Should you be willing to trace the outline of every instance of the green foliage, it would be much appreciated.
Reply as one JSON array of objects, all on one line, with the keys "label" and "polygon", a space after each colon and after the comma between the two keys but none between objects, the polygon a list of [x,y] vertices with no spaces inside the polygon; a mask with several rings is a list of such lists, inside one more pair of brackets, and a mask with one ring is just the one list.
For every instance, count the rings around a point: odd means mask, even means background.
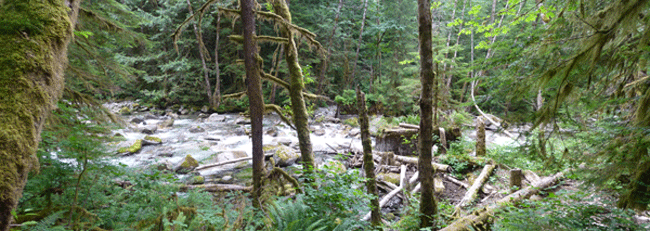
[{"label": "green foliage", "polygon": [[290,200],[277,202],[275,205],[269,207],[268,212],[273,221],[273,229],[270,230],[286,231],[295,230],[295,231],[306,230],[313,231],[324,230],[328,227],[324,224],[320,224],[326,220],[317,216],[310,215],[310,208],[303,203],[302,199],[298,199],[297,203]]},{"label": "green foliage", "polygon": [[[450,147],[446,155],[441,156],[439,160],[440,163],[449,165],[453,170],[451,174],[455,177],[459,179],[464,179],[466,173],[473,171],[480,166],[473,165],[469,155],[474,148],[475,143],[470,141],[463,139],[458,142],[451,142]],[[483,163],[477,163],[480,164],[485,164]]]},{"label": "green foliage", "polygon": [[397,117],[394,119],[394,123],[398,124],[401,123],[405,123],[414,125],[418,125],[420,122],[420,118],[419,114],[409,114],[409,115]]},{"label": "green foliage", "polygon": [[[28,227],[26,230],[33,231],[62,231],[66,230],[63,226],[57,225],[56,224],[57,220],[63,218],[63,216],[66,211],[65,210],[61,210],[59,211],[51,214],[46,217],[37,223],[36,225]],[[25,225],[25,223],[22,224]]]},{"label": "green foliage", "polygon": [[603,195],[593,194],[578,191],[574,194],[560,191],[558,194],[550,193],[548,197],[540,201],[524,201],[514,205],[505,209],[504,213],[497,214],[494,227],[495,230],[647,230],[650,226],[643,227],[634,223],[634,211],[619,209],[611,206],[611,202],[602,203]]},{"label": "green foliage", "polygon": [[360,222],[359,218],[369,211],[368,205],[371,197],[366,193],[364,181],[358,170],[351,170],[346,172],[340,173],[336,166],[331,166],[325,165],[322,171],[316,171],[312,177],[312,181],[304,188],[306,194],[298,195],[297,203],[303,203],[310,209],[302,217],[317,217],[316,221],[322,219],[328,230],[359,230],[366,226],[367,222]]}]

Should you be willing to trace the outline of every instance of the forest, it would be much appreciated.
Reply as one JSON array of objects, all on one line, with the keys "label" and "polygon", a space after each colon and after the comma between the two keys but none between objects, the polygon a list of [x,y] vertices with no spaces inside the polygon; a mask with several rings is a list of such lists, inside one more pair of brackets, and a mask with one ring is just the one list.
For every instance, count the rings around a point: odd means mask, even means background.
[{"label": "forest", "polygon": [[650,230],[650,76],[650,1],[644,0],[105,0],[0,0],[0,215],[0,230],[451,230]]}]

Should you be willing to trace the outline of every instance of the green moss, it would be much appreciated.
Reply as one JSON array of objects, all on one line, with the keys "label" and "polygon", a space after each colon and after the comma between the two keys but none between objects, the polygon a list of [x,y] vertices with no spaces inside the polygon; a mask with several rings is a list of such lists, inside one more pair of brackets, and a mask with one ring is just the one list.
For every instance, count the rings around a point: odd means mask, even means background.
[{"label": "green moss", "polygon": [[119,149],[118,148],[118,153],[136,153],[140,151],[142,146],[142,139],[138,139],[129,147],[123,147]]},{"label": "green moss", "polygon": [[359,122],[357,117],[350,117],[352,118],[347,119],[344,121],[343,122],[344,124],[354,127],[359,127]]},{"label": "green moss", "polygon": [[200,176],[194,176],[189,179],[189,183],[192,184],[203,184],[205,182],[205,178],[204,177],[199,175]]},{"label": "green moss", "polygon": [[[62,1],[28,0],[24,1],[4,1],[0,10],[0,56],[0,180],[0,217],[9,216],[8,211],[12,209],[20,197],[29,171],[38,168],[38,163],[35,154],[42,126],[46,115],[60,95],[63,84],[63,69],[65,65],[65,51],[68,40],[71,34],[71,28],[67,13],[67,8]],[[0,227],[6,221],[3,217],[0,221]]]},{"label": "green moss", "polygon": [[194,159],[191,155],[187,155],[185,158],[185,159],[181,165],[182,168],[194,168],[199,166],[198,161]]},{"label": "green moss", "polygon": [[234,175],[233,177],[240,180],[248,179],[252,179],[252,168],[248,167],[250,168],[245,168],[235,174]]},{"label": "green moss", "polygon": [[380,179],[382,179],[385,181],[395,184],[395,185],[399,185],[400,181],[399,176],[400,178],[399,174],[391,173],[381,173],[376,176]]},{"label": "green moss", "polygon": [[122,107],[119,111],[119,114],[124,115],[131,115],[132,113],[130,109],[127,107],[126,106]]},{"label": "green moss", "polygon": [[163,141],[160,138],[152,136],[148,136],[148,135],[144,137],[144,140],[152,141],[155,142],[160,143]]}]

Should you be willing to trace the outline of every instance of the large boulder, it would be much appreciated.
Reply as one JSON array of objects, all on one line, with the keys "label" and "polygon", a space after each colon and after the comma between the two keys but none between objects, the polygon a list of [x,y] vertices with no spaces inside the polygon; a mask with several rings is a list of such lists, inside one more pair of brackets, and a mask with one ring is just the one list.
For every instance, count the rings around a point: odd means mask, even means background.
[{"label": "large boulder", "polygon": [[118,151],[118,154],[127,155],[136,153],[140,151],[142,147],[143,141],[142,139],[139,139],[135,141],[131,146],[127,147],[120,148]]},{"label": "large boulder", "polygon": [[157,131],[158,127],[159,126],[155,125],[151,124],[153,125],[147,125],[142,127],[140,131],[141,133],[148,134],[150,135],[155,133]]},{"label": "large boulder", "polygon": [[216,113],[213,113],[208,117],[207,122],[223,122],[227,119],[226,118],[224,115],[220,115]]},{"label": "large boulder", "polygon": [[152,136],[146,135],[142,141],[142,144],[145,145],[155,145],[162,144],[162,140],[160,138]]},{"label": "large boulder", "polygon": [[205,132],[205,129],[201,127],[197,126],[197,127],[190,128],[189,131],[191,133],[196,133]]},{"label": "large boulder", "polygon": [[295,163],[301,158],[300,153],[297,152],[293,149],[289,147],[282,145],[276,145],[274,146],[268,146],[264,147],[265,153],[272,153],[274,154],[274,158],[277,166],[284,167],[289,166]]},{"label": "large boulder", "polygon": [[235,120],[235,124],[242,125],[251,124],[250,118],[240,117]]},{"label": "large boulder", "polygon": [[392,183],[396,185],[399,185],[400,181],[400,174],[389,172],[387,173],[379,173],[377,176],[378,179],[381,180]]},{"label": "large boulder", "polygon": [[119,114],[122,115],[131,115],[132,113],[131,109],[129,107],[125,106],[123,107],[119,110]]},{"label": "large boulder", "polygon": [[203,113],[208,113],[210,109],[209,107],[204,105],[201,109],[200,111]]},{"label": "large boulder", "polygon": [[186,174],[190,172],[199,166],[198,161],[194,159],[191,155],[188,154],[185,158],[174,167],[174,172],[181,174]]},{"label": "large boulder", "polygon": [[142,117],[133,117],[135,118],[131,119],[130,123],[138,124],[142,124],[141,123],[146,125],[145,119]]},{"label": "large boulder", "polygon": [[170,128],[172,127],[174,123],[174,119],[173,118],[169,118],[167,119],[162,121],[158,123],[158,126],[161,128]]}]

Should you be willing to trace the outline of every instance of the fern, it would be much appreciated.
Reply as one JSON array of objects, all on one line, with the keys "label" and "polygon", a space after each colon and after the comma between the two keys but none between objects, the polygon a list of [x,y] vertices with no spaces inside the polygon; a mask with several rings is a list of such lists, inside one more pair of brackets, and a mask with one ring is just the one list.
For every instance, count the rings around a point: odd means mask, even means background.
[{"label": "fern", "polygon": [[314,231],[327,229],[327,225],[323,224],[324,219],[319,219],[312,214],[309,207],[303,204],[300,200],[296,202],[288,201],[277,204],[269,208],[269,215],[272,219],[274,224],[273,230],[284,231],[297,230]]},{"label": "fern", "polygon": [[54,213],[46,217],[39,222],[34,226],[29,229],[31,231],[48,231],[65,230],[63,227],[59,226],[54,226],[59,219],[63,217],[64,212],[65,213],[64,209]]}]

